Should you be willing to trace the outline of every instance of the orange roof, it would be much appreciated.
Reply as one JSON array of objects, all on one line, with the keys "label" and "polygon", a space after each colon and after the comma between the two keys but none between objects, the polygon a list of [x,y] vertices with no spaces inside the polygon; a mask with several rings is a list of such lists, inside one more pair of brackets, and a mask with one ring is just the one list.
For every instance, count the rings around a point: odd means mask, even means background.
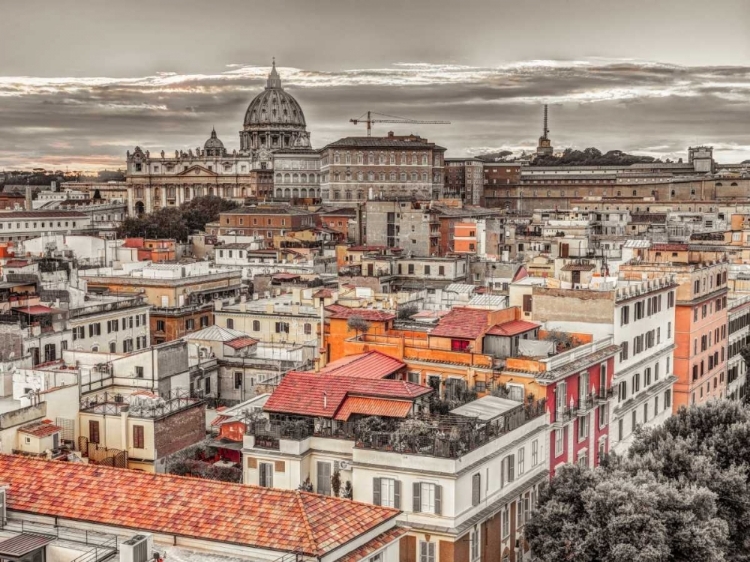
[{"label": "orange roof", "polygon": [[489,335],[512,336],[520,334],[540,327],[540,324],[535,323],[522,320],[515,320],[496,325],[486,332]]},{"label": "orange roof", "polygon": [[412,402],[417,398],[432,392],[432,388],[398,380],[380,379],[369,379],[349,376],[325,375],[314,373],[289,372],[268,399],[264,407],[266,412],[282,413],[307,416],[316,416],[333,419],[348,396],[354,395],[375,398],[403,400]]},{"label": "orange roof", "polygon": [[335,416],[335,420],[347,421],[352,414],[359,414],[371,416],[376,416],[406,418],[413,404],[411,401],[404,401],[372,398],[356,396],[349,396],[344,401],[341,407]]},{"label": "orange roof", "polygon": [[399,510],[304,492],[269,488],[121,469],[104,466],[41,460],[22,456],[0,455],[0,480],[10,485],[8,509],[17,511],[184,537],[221,542],[283,552],[301,551],[303,555],[320,557],[394,519]]},{"label": "orange roof", "polygon": [[475,339],[483,334],[488,326],[488,319],[490,311],[486,310],[460,307],[454,307],[449,313],[441,318],[436,326],[430,333],[431,336],[437,336],[458,338],[465,339]]},{"label": "orange roof", "polygon": [[385,378],[393,374],[406,367],[405,363],[397,359],[378,351],[372,351],[345,357],[331,363],[319,371],[322,374],[332,374],[342,376],[348,376],[364,378],[381,379]]},{"label": "orange roof", "polygon": [[382,533],[367,543],[348,554],[335,561],[336,562],[358,562],[367,558],[374,554],[381,549],[399,539],[407,533],[407,529],[400,527],[395,527],[383,533]]},{"label": "orange roof", "polygon": [[46,437],[62,431],[62,427],[53,424],[49,421],[43,421],[41,422],[33,423],[19,428],[17,431],[38,437]]},{"label": "orange roof", "polygon": [[325,307],[325,310],[331,313],[329,317],[336,319],[349,319],[350,317],[357,316],[369,321],[385,321],[395,319],[395,314],[386,311],[362,308],[363,309],[355,309],[335,304]]},{"label": "orange roof", "polygon": [[240,349],[254,345],[258,343],[257,340],[250,337],[240,337],[230,341],[224,343],[235,349]]}]

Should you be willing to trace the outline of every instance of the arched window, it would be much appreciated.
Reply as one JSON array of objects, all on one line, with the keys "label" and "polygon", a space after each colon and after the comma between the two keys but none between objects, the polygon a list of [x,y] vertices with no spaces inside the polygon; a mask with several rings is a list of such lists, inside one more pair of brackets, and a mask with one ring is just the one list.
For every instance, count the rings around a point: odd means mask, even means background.
[{"label": "arched window", "polygon": [[349,192],[347,189],[346,194],[346,198],[347,200],[351,200],[352,199],[352,195],[350,190]]},{"label": "arched window", "polygon": [[292,176],[292,183],[298,183],[299,181],[299,175],[296,173],[295,172]]},{"label": "arched window", "polygon": [[278,172],[275,176],[275,179],[276,183],[281,183],[282,181],[282,175],[279,173]]},{"label": "arched window", "polygon": [[381,181],[385,181],[386,177],[386,174],[384,172],[380,172],[379,176],[379,180]]},{"label": "arched window", "polygon": [[341,181],[340,180],[340,173],[338,172],[336,172],[333,174],[333,178],[335,182]]},{"label": "arched window", "polygon": [[390,164],[393,165],[394,165],[396,160],[395,159],[395,155],[396,154],[392,153],[390,155]]},{"label": "arched window", "polygon": [[401,156],[401,163],[402,165],[406,165],[407,163],[407,155],[406,153],[402,153]]},{"label": "arched window", "polygon": [[363,174],[362,172],[358,172],[357,175],[357,179],[358,181],[362,181],[363,179]]},{"label": "arched window", "polygon": [[422,180],[423,182],[427,182],[428,180],[428,176],[426,172],[423,172],[422,175]]},{"label": "arched window", "polygon": [[403,182],[407,181],[407,174],[404,172],[403,171],[400,175],[400,180]]},{"label": "arched window", "polygon": [[[729,185],[734,187],[738,186],[738,183],[737,182],[733,182]],[[721,184],[716,184],[719,185]]]},{"label": "arched window", "polygon": [[258,332],[260,331],[260,321],[258,320],[254,320],[253,323],[253,331]]},{"label": "arched window", "polygon": [[621,196],[621,191],[618,190],[616,194],[618,197]]},{"label": "arched window", "polygon": [[422,158],[422,165],[427,165],[428,163],[428,159],[427,155],[423,155]]},{"label": "arched window", "polygon": [[333,194],[333,198],[334,200],[338,200],[340,198],[340,194],[338,190],[334,190]]},{"label": "arched window", "polygon": [[721,182],[717,182],[715,185],[715,187],[722,187],[723,185]]},{"label": "arched window", "polygon": [[418,181],[418,174],[416,172],[412,172],[411,177],[411,181]]},{"label": "arched window", "polygon": [[372,164],[371,165],[375,163],[374,153],[373,152],[369,152],[368,155],[368,164]]},{"label": "arched window", "polygon": [[374,173],[372,172],[368,172],[368,181],[374,181]]},{"label": "arched window", "polygon": [[671,190],[671,192],[670,192],[672,197],[676,196],[675,195],[675,190]]},{"label": "arched window", "polygon": [[637,190],[633,190],[632,193],[632,194],[634,197],[637,196]]},{"label": "arched window", "polygon": [[346,172],[346,181],[351,181],[352,177],[351,172]]},{"label": "arched window", "polygon": [[334,164],[339,164],[340,162],[340,156],[338,152],[337,151],[334,155]]},{"label": "arched window", "polygon": [[390,175],[390,181],[396,181],[396,172],[391,172]]},{"label": "arched window", "polygon": [[358,154],[357,152],[357,164],[363,164],[363,155],[360,151]]},{"label": "arched window", "polygon": [[551,197],[551,191],[548,190],[547,193],[547,197]]},{"label": "arched window", "polygon": [[379,163],[380,165],[384,165],[385,163],[385,156],[382,152],[379,156]]},{"label": "arched window", "polygon": [[301,174],[300,173],[299,178],[300,183],[307,183],[307,174]]},{"label": "arched window", "polygon": [[417,165],[418,163],[418,158],[416,154],[413,154],[412,157],[412,163],[413,165]]},{"label": "arched window", "polygon": [[349,152],[346,152],[345,155],[345,163],[347,164],[351,164],[351,156]]}]

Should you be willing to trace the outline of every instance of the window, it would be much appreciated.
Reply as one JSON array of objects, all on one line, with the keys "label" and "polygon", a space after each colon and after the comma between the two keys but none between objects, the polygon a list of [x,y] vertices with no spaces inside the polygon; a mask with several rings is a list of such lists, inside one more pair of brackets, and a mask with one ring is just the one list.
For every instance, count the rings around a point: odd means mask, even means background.
[{"label": "window", "polygon": [[156,331],[161,331],[162,333],[165,329],[165,322],[162,320],[157,320],[156,323]]},{"label": "window", "polygon": [[470,547],[471,561],[473,562],[479,559],[480,555],[480,535],[479,528],[475,527],[473,531],[470,532]]},{"label": "window", "polygon": [[588,423],[589,419],[588,415],[581,417],[579,417],[577,421],[578,425],[578,440],[581,441],[587,438],[588,434]]},{"label": "window", "polygon": [[507,538],[510,533],[510,506],[506,505],[503,510],[502,515],[502,535],[503,539]]},{"label": "window", "polygon": [[133,342],[132,338],[128,338],[123,341],[123,351],[124,353],[128,353],[133,351]]},{"label": "window", "polygon": [[435,547],[436,543],[432,542],[420,541],[419,556],[419,562],[435,562],[436,559],[435,554],[436,549]]},{"label": "window", "polygon": [[467,340],[457,340],[453,339],[455,340],[451,340],[451,351],[465,351],[469,348],[470,342]]},{"label": "window", "polygon": [[239,390],[242,386],[242,372],[238,371],[234,372],[234,388]]},{"label": "window", "polygon": [[89,441],[96,444],[100,443],[99,421],[93,420],[89,420]]},{"label": "window", "polygon": [[194,330],[195,326],[195,322],[194,319],[190,318],[192,319],[187,319],[185,323],[185,329],[189,331]]},{"label": "window", "polygon": [[667,408],[671,408],[671,390],[666,390],[664,394],[664,405],[665,409]]},{"label": "window", "polygon": [[560,456],[563,452],[563,429],[555,429],[555,457]]},{"label": "window", "polygon": [[413,484],[413,512],[432,513],[437,515],[441,515],[441,501],[442,487],[431,483],[417,482]]},{"label": "window", "polygon": [[621,310],[621,325],[625,325],[629,323],[629,306],[624,306]]},{"label": "window", "polygon": [[278,333],[289,333],[289,323],[287,322],[276,322],[275,325],[275,332]]},{"label": "window", "polygon": [[268,463],[261,462],[259,465],[259,486],[264,487],[273,487],[273,471],[274,467],[273,463]]},{"label": "window", "polygon": [[133,448],[140,449],[144,449],[145,447],[144,430],[144,426],[140,425],[133,425]]},{"label": "window", "polygon": [[443,266],[439,266],[438,269],[438,273],[440,276],[444,276],[445,274],[445,267]]},{"label": "window", "polygon": [[136,366],[135,369],[135,377],[138,378],[143,378],[144,376],[144,368],[141,366]]},{"label": "window", "polygon": [[481,500],[481,473],[477,473],[472,476],[472,506],[478,506]]},{"label": "window", "polygon": [[233,329],[234,327],[234,322],[232,318],[228,318],[226,321],[226,327],[229,329]]},{"label": "window", "polygon": [[531,313],[532,311],[532,295],[523,295],[523,312],[527,313]]},{"label": "window", "polygon": [[523,448],[518,449],[518,474],[519,476],[523,474],[525,470],[525,448],[521,447]]},{"label": "window", "polygon": [[390,478],[373,478],[373,503],[377,505],[399,509],[401,508],[401,482]]},{"label": "window", "polygon": [[504,458],[501,462],[501,487],[506,483],[512,483],[515,479],[515,454],[510,454]]},{"label": "window", "polygon": [[312,331],[312,325],[309,323],[305,323],[304,326],[304,331],[305,335],[311,335]]},{"label": "window", "polygon": [[252,324],[252,327],[253,331],[258,332],[261,330],[260,321],[258,320],[254,320]]},{"label": "window", "polygon": [[531,459],[532,467],[537,465],[538,463],[538,440],[534,440],[532,443],[531,449],[532,451],[531,455]]}]

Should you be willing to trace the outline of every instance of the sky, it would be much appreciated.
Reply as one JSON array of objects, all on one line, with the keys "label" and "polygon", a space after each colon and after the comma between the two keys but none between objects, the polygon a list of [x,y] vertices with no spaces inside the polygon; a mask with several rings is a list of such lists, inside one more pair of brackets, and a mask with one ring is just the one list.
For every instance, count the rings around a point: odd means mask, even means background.
[{"label": "sky", "polygon": [[674,159],[686,156],[687,147],[709,143],[720,163],[750,159],[750,2],[746,0],[534,0],[377,0],[280,0],[260,2],[253,0],[160,0],[117,2],[97,0],[28,0],[13,3],[3,0],[0,40],[0,169],[49,169],[90,170],[123,167],[126,151],[138,146],[156,152],[201,147],[214,127],[229,151],[239,147],[239,134],[247,104],[263,89],[273,56],[285,87],[301,104],[315,148],[342,137],[365,134],[365,127],[348,122],[369,110],[419,120],[448,120],[450,125],[374,125],[374,133],[418,134],[448,148],[448,156],[474,155],[497,150],[533,150],[542,131],[543,104],[550,104],[550,135],[555,149],[596,147]]}]

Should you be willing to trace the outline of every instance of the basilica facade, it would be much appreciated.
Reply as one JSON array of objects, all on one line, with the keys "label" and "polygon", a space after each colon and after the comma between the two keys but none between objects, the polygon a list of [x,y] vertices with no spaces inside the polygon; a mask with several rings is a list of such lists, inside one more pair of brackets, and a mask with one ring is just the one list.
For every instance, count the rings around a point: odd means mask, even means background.
[{"label": "basilica facade", "polygon": [[[319,196],[319,178],[317,172],[318,164],[309,163],[314,153],[310,147],[310,139],[302,109],[294,97],[284,90],[274,63],[268,77],[265,89],[252,100],[246,111],[240,137],[240,150],[228,151],[214,129],[202,148],[154,154],[139,147],[127,152],[126,185],[129,211],[131,215],[150,213],[167,206],[178,206],[196,197],[207,195],[215,195],[243,203],[248,198],[266,199],[274,196],[274,165],[277,154],[286,169],[298,166],[305,170],[305,191],[310,197]],[[302,178],[301,169],[297,177]]]}]

